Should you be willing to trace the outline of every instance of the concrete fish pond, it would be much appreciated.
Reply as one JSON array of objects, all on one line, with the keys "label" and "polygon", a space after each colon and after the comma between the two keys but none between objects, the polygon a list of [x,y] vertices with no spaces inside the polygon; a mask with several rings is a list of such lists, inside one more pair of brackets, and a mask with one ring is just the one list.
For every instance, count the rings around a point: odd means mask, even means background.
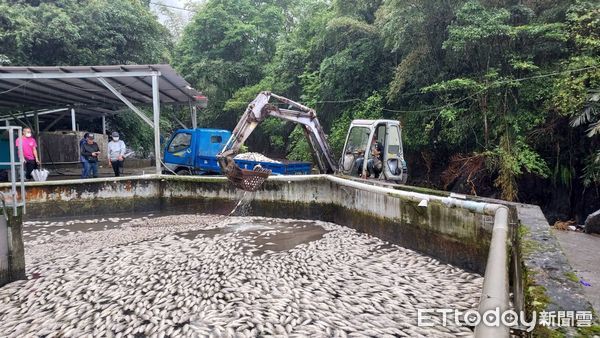
[{"label": "concrete fish pond", "polygon": [[15,281],[0,288],[0,335],[12,337],[35,336],[131,336],[175,337],[180,336],[246,337],[262,336],[381,337],[443,337],[472,336],[472,328],[452,324],[442,326],[439,317],[432,317],[433,327],[417,327],[417,309],[435,308],[476,309],[482,290],[482,276],[343,226],[328,222],[254,217],[231,217],[207,214],[181,214],[166,216],[120,217],[71,220],[24,222],[24,233],[28,280]]}]

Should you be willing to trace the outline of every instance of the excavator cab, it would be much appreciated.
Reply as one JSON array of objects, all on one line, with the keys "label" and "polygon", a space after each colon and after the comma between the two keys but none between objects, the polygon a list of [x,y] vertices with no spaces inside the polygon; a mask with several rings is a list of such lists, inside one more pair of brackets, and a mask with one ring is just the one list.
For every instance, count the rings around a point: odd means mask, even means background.
[{"label": "excavator cab", "polygon": [[399,121],[391,120],[353,120],[349,129],[338,169],[341,174],[358,177],[369,178],[375,178],[402,184],[406,183],[408,175],[407,167],[403,155],[401,132],[401,127]]}]

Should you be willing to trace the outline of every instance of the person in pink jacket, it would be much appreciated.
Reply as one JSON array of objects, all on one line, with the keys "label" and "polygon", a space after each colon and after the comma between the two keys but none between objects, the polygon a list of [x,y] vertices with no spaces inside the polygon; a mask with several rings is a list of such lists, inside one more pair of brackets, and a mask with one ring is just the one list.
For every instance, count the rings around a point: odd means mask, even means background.
[{"label": "person in pink jacket", "polygon": [[37,150],[37,142],[33,136],[30,128],[24,128],[22,136],[16,139],[15,144],[18,148],[22,147],[22,157],[21,155],[21,151],[19,151],[20,161],[25,164],[25,169],[26,173],[25,177],[30,180],[33,176],[31,174],[33,170],[37,169],[40,162]]}]

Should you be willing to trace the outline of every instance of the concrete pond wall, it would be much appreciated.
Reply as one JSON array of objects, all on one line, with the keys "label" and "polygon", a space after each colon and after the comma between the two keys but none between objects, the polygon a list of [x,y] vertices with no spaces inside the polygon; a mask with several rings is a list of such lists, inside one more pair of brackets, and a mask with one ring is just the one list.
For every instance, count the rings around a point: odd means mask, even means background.
[{"label": "concrete pond wall", "polygon": [[348,226],[402,246],[419,251],[469,270],[484,273],[490,240],[492,223],[489,216],[473,213],[463,209],[447,207],[439,203],[430,202],[428,207],[419,207],[417,202],[339,185],[322,177],[274,179],[268,180],[259,191],[245,193],[234,188],[223,178],[213,177],[152,177],[132,179],[100,179],[88,181],[61,181],[30,184],[27,189],[27,219],[54,217],[91,216],[148,211],[161,212],[187,212],[228,214],[242,198],[249,200],[252,215],[261,216],[321,220]]},{"label": "concrete pond wall", "polygon": [[[453,208],[432,200],[426,208],[418,206],[419,202],[392,195],[377,193],[335,183],[323,176],[271,177],[258,191],[250,193],[237,190],[223,177],[162,176],[146,175],[147,176],[85,180],[33,182],[27,184],[27,207],[25,219],[32,220],[59,217],[97,216],[145,212],[164,213],[183,212],[228,214],[242,198],[250,204],[250,215],[261,216],[319,220],[337,223],[423,253],[465,269],[483,274],[485,270],[493,224],[493,217],[459,208]],[[513,306],[518,310],[532,310],[532,303],[539,304],[542,299],[546,309],[565,308],[574,304],[591,307],[583,300],[581,287],[559,276],[551,280],[537,277],[547,268],[532,256],[531,243],[537,241],[548,242],[548,238],[537,239],[534,234],[543,230],[544,216],[536,207],[469,196],[469,200],[488,203],[502,203],[509,207],[511,230],[509,247],[511,258],[506,270],[510,273]],[[427,194],[447,196],[447,192],[436,191],[412,187],[402,187],[405,189]],[[556,259],[560,271],[571,271],[565,259]],[[559,290],[567,286],[573,290],[567,295]],[[528,248],[522,248],[525,241]]]}]

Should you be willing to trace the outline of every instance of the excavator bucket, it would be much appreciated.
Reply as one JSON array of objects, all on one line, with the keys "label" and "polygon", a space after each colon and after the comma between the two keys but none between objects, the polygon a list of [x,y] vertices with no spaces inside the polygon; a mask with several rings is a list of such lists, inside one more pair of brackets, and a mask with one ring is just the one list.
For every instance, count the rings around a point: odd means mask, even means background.
[{"label": "excavator bucket", "polygon": [[255,191],[261,186],[271,173],[271,170],[265,169],[257,165],[253,170],[241,169],[235,162],[232,156],[226,156],[224,157],[219,157],[218,161],[222,171],[228,179],[236,188],[248,191]]}]

